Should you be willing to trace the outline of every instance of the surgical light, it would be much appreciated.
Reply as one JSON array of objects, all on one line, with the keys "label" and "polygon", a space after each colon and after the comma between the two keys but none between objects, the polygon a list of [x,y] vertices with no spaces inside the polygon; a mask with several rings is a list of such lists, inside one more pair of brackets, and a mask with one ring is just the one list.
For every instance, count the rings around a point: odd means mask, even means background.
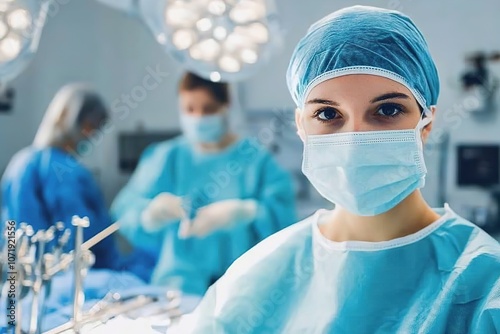
[{"label": "surgical light", "polygon": [[210,1],[207,8],[210,13],[214,15],[223,15],[226,9],[226,4],[224,1],[220,0],[214,0]]},{"label": "surgical light", "polygon": [[102,3],[137,17],[145,23],[160,45],[187,69],[213,81],[237,81],[245,79],[252,75],[260,65],[264,63],[281,43],[281,32],[278,21],[274,0],[97,0]]},{"label": "surgical light", "polygon": [[196,24],[197,27],[199,31],[204,32],[209,31],[212,27],[212,21],[208,18],[202,18],[204,19],[200,19]]},{"label": "surgical light", "polygon": [[209,77],[211,81],[215,82],[219,82],[221,79],[220,73],[218,72],[212,72]]},{"label": "surgical light", "polygon": [[250,49],[245,49],[241,51],[241,58],[244,62],[249,64],[253,64],[258,60],[258,56],[256,52],[254,50]]},{"label": "surgical light", "polygon": [[251,0],[243,0],[238,3],[238,5],[233,7],[229,15],[232,21],[238,24],[245,24],[254,21],[262,19],[266,14],[266,10],[265,6],[261,1]]},{"label": "surgical light", "polygon": [[36,52],[50,2],[49,0],[0,0],[0,84],[4,84],[18,75],[29,63]]},{"label": "surgical light", "polygon": [[200,49],[201,55],[201,59],[207,61],[211,61],[217,58],[221,50],[221,48],[220,44],[213,39],[208,39],[197,43],[199,44],[194,46]]},{"label": "surgical light", "polygon": [[224,56],[220,58],[219,63],[220,68],[225,71],[228,72],[232,73],[237,72],[241,69],[241,64],[239,60],[233,57],[229,56]]},{"label": "surgical light", "polygon": [[16,35],[13,34],[8,36],[0,41],[0,59],[5,60],[5,61],[10,60],[16,57],[20,52],[22,47],[20,38]]},{"label": "surgical light", "polygon": [[220,40],[224,40],[225,39],[227,35],[227,29],[221,26],[217,26],[213,31],[213,35],[216,39]]},{"label": "surgical light", "polygon": [[9,30],[8,26],[2,21],[0,21],[0,39],[3,39],[5,37]]},{"label": "surgical light", "polygon": [[244,32],[248,36],[257,43],[266,43],[269,39],[269,32],[266,26],[261,23],[253,23],[243,28],[241,28]]},{"label": "surgical light", "polygon": [[165,34],[167,41],[165,45],[168,52],[186,68],[210,80],[238,81],[247,78],[255,72],[258,65],[267,60],[281,41],[281,35],[273,0],[139,0],[138,6],[143,19],[155,35]]},{"label": "surgical light", "polygon": [[193,45],[196,38],[195,34],[190,30],[186,29],[182,29],[177,31],[173,34],[172,41],[176,47],[180,50],[186,49]]},{"label": "surgical light", "polygon": [[28,28],[32,21],[32,19],[30,15],[26,10],[22,9],[17,9],[7,14],[7,18],[8,22],[11,28],[15,30],[24,30]]}]

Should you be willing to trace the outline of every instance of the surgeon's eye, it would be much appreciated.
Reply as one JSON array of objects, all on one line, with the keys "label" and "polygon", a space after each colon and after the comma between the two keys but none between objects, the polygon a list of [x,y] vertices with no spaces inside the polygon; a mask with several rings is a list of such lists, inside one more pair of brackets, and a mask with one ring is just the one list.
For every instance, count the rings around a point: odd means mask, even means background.
[{"label": "surgeon's eye", "polygon": [[406,112],[404,108],[401,105],[389,103],[388,104],[384,104],[379,107],[376,111],[376,116],[389,117],[397,117],[401,115]]},{"label": "surgeon's eye", "polygon": [[324,122],[327,123],[332,121],[335,119],[340,117],[339,112],[334,109],[330,107],[327,107],[319,109],[314,113],[313,117],[320,121],[320,122]]}]

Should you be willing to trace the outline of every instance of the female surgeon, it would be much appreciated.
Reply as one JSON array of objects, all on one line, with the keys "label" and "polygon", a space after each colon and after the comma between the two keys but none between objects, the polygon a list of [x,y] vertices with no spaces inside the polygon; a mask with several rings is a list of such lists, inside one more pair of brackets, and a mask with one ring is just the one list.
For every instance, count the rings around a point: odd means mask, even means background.
[{"label": "female surgeon", "polygon": [[[60,89],[50,104],[39,127],[32,145],[18,152],[11,160],[2,178],[2,220],[13,220],[30,224],[35,231],[46,230],[57,222],[63,222],[67,228],[73,229],[71,222],[74,215],[89,217],[90,226],[84,229],[84,240],[89,239],[96,234],[110,225],[111,221],[101,192],[89,170],[78,161],[83,148],[88,146],[88,140],[104,123],[108,117],[108,110],[102,98],[92,89],[83,84],[70,84]],[[114,242],[112,238],[107,238],[92,248],[96,258],[95,268],[118,268]],[[71,250],[74,245],[74,232],[66,245]]]},{"label": "female surgeon", "polygon": [[182,291],[187,294],[202,296],[210,285],[221,276],[233,261],[261,240],[295,222],[294,195],[290,176],[275,161],[270,154],[253,140],[238,137],[229,127],[229,88],[227,84],[212,82],[187,72],[181,79],[179,88],[180,117],[183,136],[172,140],[155,144],[146,149],[131,179],[115,200],[112,207],[113,214],[121,223],[120,231],[135,247],[149,254],[157,263],[151,278],[152,284]]},{"label": "female surgeon", "polygon": [[185,317],[177,328],[180,333],[494,333],[500,332],[500,245],[478,227],[460,217],[446,205],[441,209],[430,209],[418,189],[423,186],[426,172],[423,156],[423,143],[428,139],[439,91],[438,74],[422,34],[408,17],[396,11],[360,6],[355,6],[332,13],[311,26],[294,51],[287,73],[287,81],[292,96],[298,107],[296,118],[298,132],[304,143],[303,171],[315,188],[327,199],[337,205],[333,211],[319,210],[313,216],[270,237],[238,259],[209,291],[193,314]]}]

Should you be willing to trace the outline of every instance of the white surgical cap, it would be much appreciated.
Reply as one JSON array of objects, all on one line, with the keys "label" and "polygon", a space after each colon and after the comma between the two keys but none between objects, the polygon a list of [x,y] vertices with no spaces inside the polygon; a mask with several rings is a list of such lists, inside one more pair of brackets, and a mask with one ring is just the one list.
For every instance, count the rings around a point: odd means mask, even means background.
[{"label": "white surgical cap", "polygon": [[[80,83],[73,83],[65,86],[60,89],[52,100],[47,110],[39,127],[33,143],[34,146],[43,147],[59,144],[66,139],[78,135],[81,123],[85,120],[92,122],[97,127],[101,121],[107,119],[107,111],[103,101],[99,95],[88,85]],[[63,111],[65,113],[62,118]]]}]

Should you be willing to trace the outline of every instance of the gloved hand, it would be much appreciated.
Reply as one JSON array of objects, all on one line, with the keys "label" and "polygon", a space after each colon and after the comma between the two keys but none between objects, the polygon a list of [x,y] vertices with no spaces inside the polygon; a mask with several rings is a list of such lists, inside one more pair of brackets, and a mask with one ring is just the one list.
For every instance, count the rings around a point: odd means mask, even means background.
[{"label": "gloved hand", "polygon": [[218,230],[227,230],[239,225],[251,223],[255,218],[257,211],[257,202],[254,200],[229,199],[213,203],[198,209],[195,217],[192,221],[186,220],[182,220],[179,232],[179,237],[183,238],[192,237],[203,237]]},{"label": "gloved hand", "polygon": [[182,204],[182,198],[169,193],[164,192],[159,194],[153,199],[142,213],[141,218],[142,224],[145,230],[151,232],[157,231],[169,223],[173,223],[180,219],[185,218],[186,214]]}]

